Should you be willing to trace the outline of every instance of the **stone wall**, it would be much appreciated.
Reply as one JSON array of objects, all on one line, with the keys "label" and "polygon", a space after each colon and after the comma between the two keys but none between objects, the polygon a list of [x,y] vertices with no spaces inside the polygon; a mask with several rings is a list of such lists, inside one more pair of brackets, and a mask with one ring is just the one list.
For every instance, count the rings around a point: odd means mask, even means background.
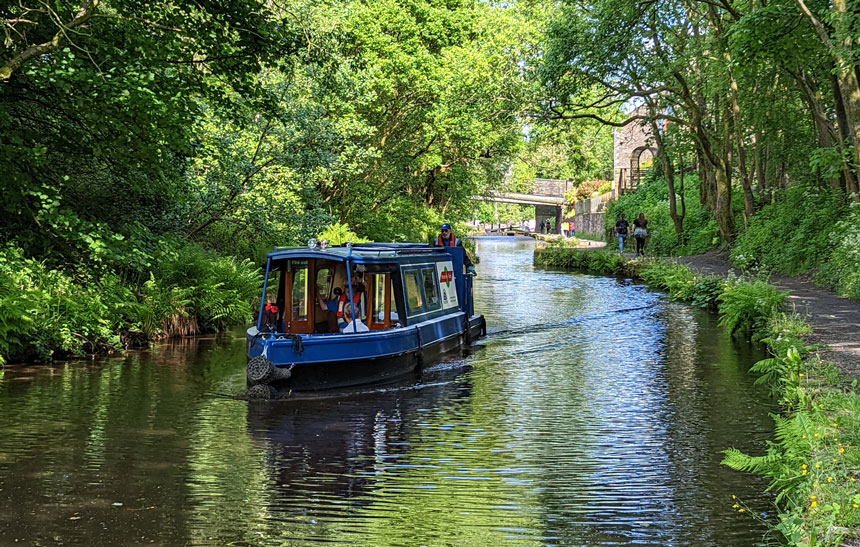
[{"label": "stone wall", "polygon": [[574,218],[576,230],[576,234],[587,234],[592,236],[605,237],[604,218],[604,213],[600,213],[591,213],[580,215],[576,215]]},{"label": "stone wall", "polygon": [[577,202],[574,206],[575,213],[574,218],[577,233],[603,237],[605,232],[604,225],[604,209],[612,197],[612,193],[608,193]]},{"label": "stone wall", "polygon": [[602,212],[607,203],[609,202],[612,197],[612,193],[606,193],[601,195],[577,202],[574,205],[575,216],[583,215]]}]

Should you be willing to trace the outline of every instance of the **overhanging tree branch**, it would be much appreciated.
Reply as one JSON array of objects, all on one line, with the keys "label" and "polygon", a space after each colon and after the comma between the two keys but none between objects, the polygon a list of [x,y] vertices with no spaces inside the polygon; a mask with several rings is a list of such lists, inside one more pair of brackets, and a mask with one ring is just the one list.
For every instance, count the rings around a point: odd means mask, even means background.
[{"label": "overhanging tree branch", "polygon": [[25,63],[34,58],[57,49],[61,39],[66,33],[83,24],[92,17],[95,12],[99,0],[87,0],[70,22],[64,24],[60,24],[60,31],[49,41],[31,46],[14,57],[0,68],[0,80],[7,81],[11,78],[12,74]]}]

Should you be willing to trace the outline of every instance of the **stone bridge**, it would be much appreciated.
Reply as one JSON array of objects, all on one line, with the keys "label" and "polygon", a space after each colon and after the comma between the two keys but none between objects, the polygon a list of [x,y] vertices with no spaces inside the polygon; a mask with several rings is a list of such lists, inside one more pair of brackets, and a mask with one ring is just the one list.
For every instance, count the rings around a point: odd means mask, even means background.
[{"label": "stone bridge", "polygon": [[548,219],[555,219],[556,233],[560,233],[566,192],[574,186],[571,179],[550,179],[536,178],[531,193],[526,194],[522,193],[502,192],[493,191],[485,196],[474,197],[473,199],[493,202],[535,206],[535,214],[536,226]]}]

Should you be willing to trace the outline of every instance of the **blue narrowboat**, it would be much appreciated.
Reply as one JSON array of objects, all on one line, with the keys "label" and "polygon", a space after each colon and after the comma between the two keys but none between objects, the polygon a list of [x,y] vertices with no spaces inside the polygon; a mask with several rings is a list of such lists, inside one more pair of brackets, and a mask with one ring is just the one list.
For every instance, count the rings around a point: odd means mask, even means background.
[{"label": "blue narrowboat", "polygon": [[247,369],[248,397],[271,398],[290,390],[308,391],[338,388],[386,381],[419,369],[424,361],[467,344],[487,332],[483,316],[475,314],[472,293],[472,276],[464,272],[465,250],[461,247],[435,247],[423,244],[375,243],[328,247],[311,240],[307,248],[277,248],[267,256],[266,276],[256,325],[247,330]]}]

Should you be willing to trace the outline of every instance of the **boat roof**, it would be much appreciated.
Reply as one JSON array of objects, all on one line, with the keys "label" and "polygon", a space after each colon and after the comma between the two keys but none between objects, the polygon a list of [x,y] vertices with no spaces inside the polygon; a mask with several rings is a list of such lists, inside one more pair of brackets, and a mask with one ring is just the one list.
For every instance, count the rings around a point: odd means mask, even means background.
[{"label": "boat roof", "polygon": [[273,253],[268,253],[267,258],[272,261],[278,261],[288,259],[316,259],[343,262],[349,261],[356,263],[385,263],[398,262],[397,258],[414,257],[441,257],[447,254],[446,248],[417,243],[362,243],[349,246],[336,246],[328,247],[324,250],[317,247],[313,249],[306,247],[276,247]]}]

